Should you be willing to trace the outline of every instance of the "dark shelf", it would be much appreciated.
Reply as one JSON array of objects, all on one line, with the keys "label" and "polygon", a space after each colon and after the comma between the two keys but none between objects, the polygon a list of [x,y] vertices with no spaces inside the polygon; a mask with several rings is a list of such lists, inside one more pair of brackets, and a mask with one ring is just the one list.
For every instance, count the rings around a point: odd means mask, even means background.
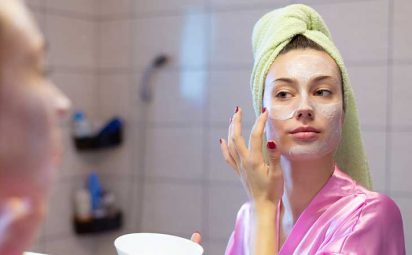
[{"label": "dark shelf", "polygon": [[75,146],[77,150],[82,151],[98,150],[102,149],[115,147],[121,145],[123,141],[123,130],[124,129],[120,128],[119,129],[113,132],[100,133],[94,136],[78,138],[75,137],[73,138]]},{"label": "dark shelf", "polygon": [[110,216],[102,218],[95,218],[88,221],[80,221],[74,217],[73,221],[74,229],[77,234],[88,234],[99,233],[117,230],[121,228],[122,226],[123,221],[123,217],[122,212],[118,212]]}]

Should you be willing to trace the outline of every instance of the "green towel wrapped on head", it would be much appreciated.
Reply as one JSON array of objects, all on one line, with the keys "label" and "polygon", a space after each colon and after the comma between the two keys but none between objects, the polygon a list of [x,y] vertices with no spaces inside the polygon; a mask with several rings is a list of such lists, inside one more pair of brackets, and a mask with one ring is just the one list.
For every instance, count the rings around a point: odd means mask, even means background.
[{"label": "green towel wrapped on head", "polygon": [[321,17],[315,10],[308,6],[301,4],[294,4],[270,12],[263,16],[256,24],[253,31],[252,42],[254,58],[254,65],[251,80],[251,86],[253,98],[253,102],[256,115],[259,116],[262,109],[262,102],[266,76],[273,62],[284,47],[292,40],[295,35],[302,35],[320,45],[335,61],[340,69],[343,83],[345,112],[345,118],[340,145],[335,155],[335,159],[340,169],[349,174],[352,178],[365,187],[371,189],[372,185],[368,167],[367,158],[364,151],[362,141],[358,118],[358,114],[353,92],[347,72],[342,58],[338,50],[334,44],[329,30]]}]

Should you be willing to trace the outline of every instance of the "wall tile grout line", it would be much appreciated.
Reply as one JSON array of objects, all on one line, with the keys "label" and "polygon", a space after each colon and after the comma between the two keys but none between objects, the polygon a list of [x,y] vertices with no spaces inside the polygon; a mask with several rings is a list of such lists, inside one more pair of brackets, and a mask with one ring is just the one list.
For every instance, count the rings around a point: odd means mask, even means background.
[{"label": "wall tile grout line", "polygon": [[394,37],[393,28],[394,8],[393,4],[393,0],[388,0],[388,39],[387,56],[388,54],[387,82],[387,86],[386,97],[387,95],[386,104],[386,119],[387,123],[385,133],[386,131],[385,140],[385,151],[386,149],[385,158],[385,188],[386,194],[391,195],[391,178],[392,168],[391,170],[392,154],[391,150],[392,144],[392,110],[393,76],[393,35]]},{"label": "wall tile grout line", "polygon": [[[202,214],[201,225],[203,233],[203,237],[206,242],[209,235],[209,216],[210,200],[209,202],[210,185],[209,178],[208,178],[210,170],[209,157],[210,152],[209,143],[210,129],[203,125],[202,140],[202,174],[202,197],[203,201],[202,206]],[[211,46],[210,42],[212,25],[211,14],[209,5],[211,4],[208,0],[204,0],[206,17],[207,21],[205,25],[205,33],[206,47],[203,48],[205,52],[204,56],[207,56],[206,62],[206,66],[205,70],[207,74],[205,82],[206,91],[205,96],[206,96],[205,103],[203,111],[203,118],[207,124],[209,123],[210,99],[210,88],[208,85],[210,82],[210,66]]]},{"label": "wall tile grout line", "polygon": [[[192,10],[192,14],[201,14],[206,11],[213,13],[238,12],[248,11],[252,9],[254,10],[258,10],[273,9],[274,5],[279,5],[283,6],[289,3],[296,3],[297,1],[289,0],[291,1],[286,3],[279,1],[272,3],[265,3],[243,4],[232,4],[229,6],[214,6],[210,3],[206,3],[208,4],[205,9],[201,9],[193,11]],[[168,17],[183,16],[187,14],[184,10],[164,10],[162,11],[157,11],[137,13],[128,13],[112,15],[99,15],[97,19],[112,20],[135,19],[160,18],[163,17]],[[327,0],[317,0],[311,1],[305,4],[312,5],[321,5],[342,4],[364,2],[371,2],[382,1],[380,0],[337,0],[333,1]]]},{"label": "wall tile grout line", "polygon": [[410,191],[405,192],[401,191],[393,191],[392,190],[391,195],[397,198],[403,198],[408,199],[410,200],[412,196],[412,192]]},{"label": "wall tile grout line", "polygon": [[[140,173],[135,175],[134,179],[136,188],[132,190],[136,196],[134,203],[135,203],[134,207],[137,208],[137,217],[134,228],[138,232],[142,231],[143,225],[143,220],[145,198],[146,178],[146,169],[147,165],[146,161],[147,145],[147,139],[148,125],[146,121],[148,117],[147,112],[149,108],[148,104],[142,101],[138,95],[136,100],[139,100],[141,106],[135,117],[141,121],[137,121],[137,127],[136,127],[138,134],[136,134],[138,138],[139,142],[139,146],[135,144],[132,148],[137,156],[137,158],[132,165],[134,166],[133,171]],[[131,22],[131,45],[135,45],[135,43],[137,36],[136,26],[136,22]],[[132,70],[136,70],[136,56],[137,58],[135,47],[132,47],[131,52],[132,56],[135,56],[130,59],[131,63]],[[132,9],[131,16],[134,16],[134,12],[136,11],[136,2],[133,2],[131,7]],[[134,83],[132,77],[130,85],[132,87],[141,85],[138,82]],[[140,90],[136,90],[132,90],[137,93]],[[142,74],[144,73],[144,70],[141,70]],[[133,75],[135,75],[135,71],[133,71]]]},{"label": "wall tile grout line", "polygon": [[98,20],[96,16],[92,14],[79,13],[79,12],[67,10],[51,8],[48,6],[44,7],[47,9],[48,15],[57,16],[72,19],[81,20],[86,21],[97,22]]},{"label": "wall tile grout line", "polygon": [[[86,73],[97,72],[100,74],[130,74],[141,73],[145,70],[143,67],[137,68],[109,68],[101,67],[97,68],[77,67],[69,66],[53,65],[52,67],[56,72],[75,73]],[[239,71],[251,72],[252,66],[247,64],[243,65],[229,65],[224,64],[220,65],[215,65],[195,67],[196,66],[181,66],[165,67],[162,71],[168,73],[181,72],[202,71],[207,68],[211,72]],[[383,67],[388,66],[388,59],[384,62],[386,63],[374,61],[360,62],[355,62],[345,61],[345,64],[349,67]],[[392,66],[412,66],[412,60],[392,60]]]}]

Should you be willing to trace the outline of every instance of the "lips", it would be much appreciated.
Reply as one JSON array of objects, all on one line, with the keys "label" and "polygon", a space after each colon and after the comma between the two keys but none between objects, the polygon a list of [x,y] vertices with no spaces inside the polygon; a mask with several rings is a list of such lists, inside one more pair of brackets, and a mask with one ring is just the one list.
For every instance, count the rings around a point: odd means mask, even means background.
[{"label": "lips", "polygon": [[303,132],[309,132],[320,133],[320,131],[319,130],[309,126],[307,127],[300,127],[295,129],[289,132],[292,134]]},{"label": "lips", "polygon": [[302,141],[312,141],[317,139],[320,132],[319,130],[312,127],[300,127],[290,131],[290,134],[296,139]]}]

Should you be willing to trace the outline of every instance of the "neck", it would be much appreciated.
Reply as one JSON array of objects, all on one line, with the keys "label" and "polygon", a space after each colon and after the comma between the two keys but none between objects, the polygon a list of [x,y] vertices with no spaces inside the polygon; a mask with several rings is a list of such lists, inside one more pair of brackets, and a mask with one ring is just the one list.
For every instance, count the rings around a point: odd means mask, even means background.
[{"label": "neck", "polygon": [[314,197],[326,183],[333,173],[335,164],[332,154],[327,156],[317,159],[301,161],[289,160],[283,157],[281,159],[284,181],[284,192],[282,198],[282,202],[284,210],[284,214],[292,226],[295,224],[300,215]]}]

